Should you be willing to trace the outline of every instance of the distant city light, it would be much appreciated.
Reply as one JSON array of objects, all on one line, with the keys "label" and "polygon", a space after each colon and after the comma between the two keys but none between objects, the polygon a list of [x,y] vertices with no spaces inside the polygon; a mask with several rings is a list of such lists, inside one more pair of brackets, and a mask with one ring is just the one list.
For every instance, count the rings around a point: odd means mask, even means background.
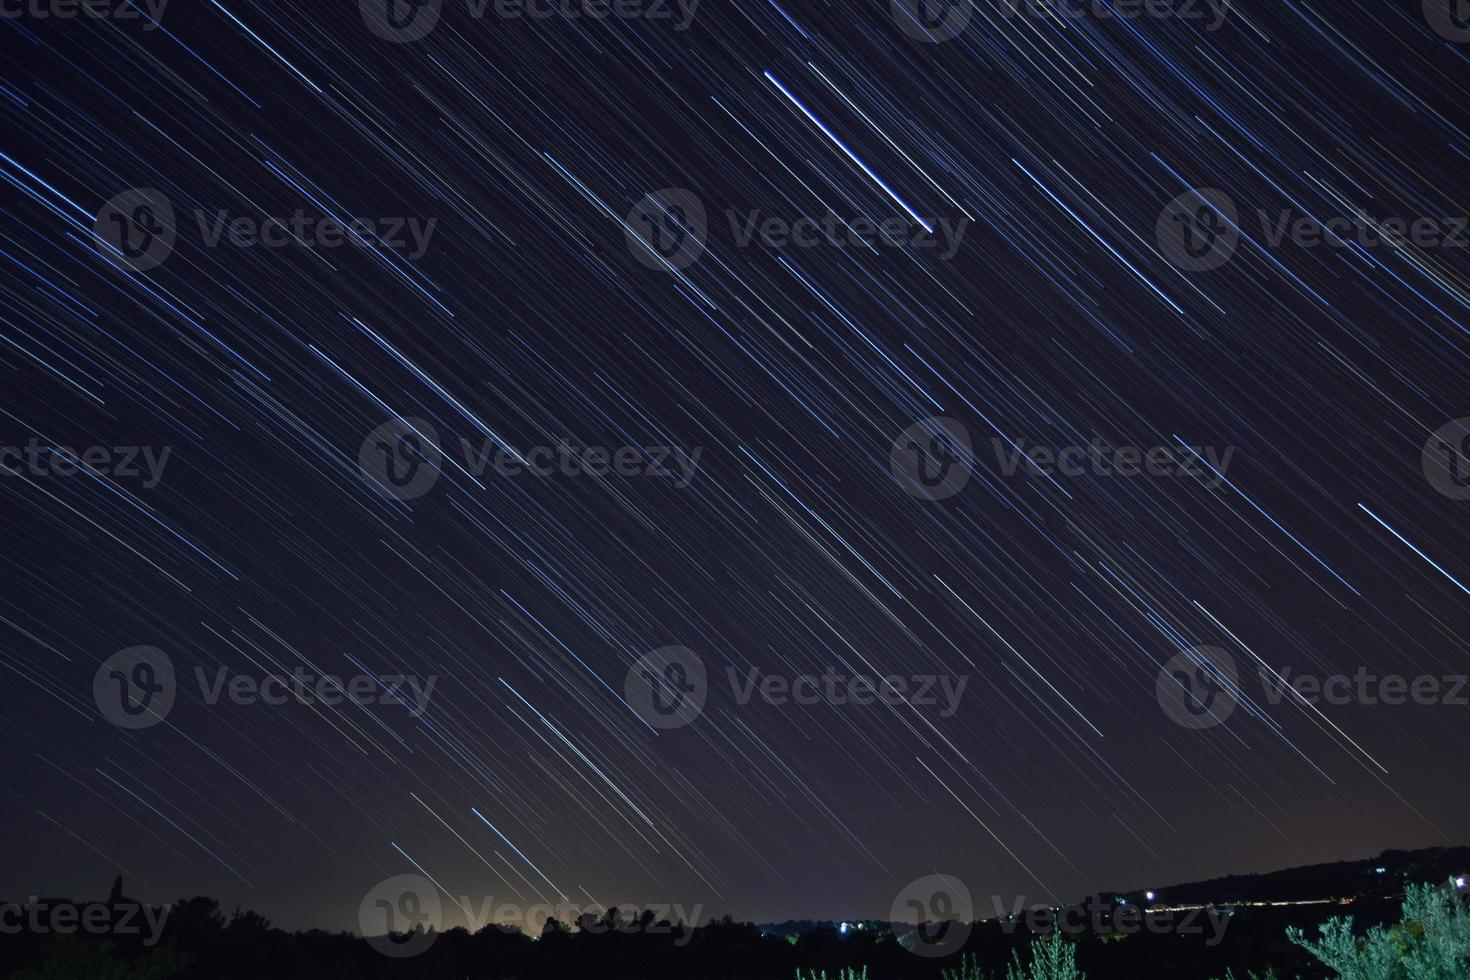
[{"label": "distant city light", "polygon": [[1147,901],[1154,901],[1156,897],[1156,893],[1153,891],[1148,891],[1145,896]]},{"label": "distant city light", "polygon": [[840,924],[840,933],[846,934],[848,930],[848,923],[844,922]]},{"label": "distant city light", "polygon": [[1386,868],[1382,867],[1377,867],[1375,870],[1377,874],[1382,874],[1386,873]]},{"label": "distant city light", "polygon": [[1462,889],[1466,887],[1467,880],[1466,876],[1460,876],[1455,879],[1456,888]]}]

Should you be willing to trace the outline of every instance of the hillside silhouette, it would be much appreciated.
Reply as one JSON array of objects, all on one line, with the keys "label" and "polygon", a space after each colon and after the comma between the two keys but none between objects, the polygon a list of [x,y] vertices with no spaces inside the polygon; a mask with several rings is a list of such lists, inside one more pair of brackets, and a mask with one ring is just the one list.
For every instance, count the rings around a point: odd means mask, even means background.
[{"label": "hillside silhouette", "polygon": [[[213,898],[193,897],[168,906],[157,935],[0,930],[0,975],[30,980],[239,980],[312,978],[316,980],[510,980],[514,978],[652,980],[792,980],[794,976],[866,969],[869,980],[937,980],[967,957],[982,974],[1001,975],[1013,952],[1026,949],[1034,935],[1024,925],[982,920],[973,924],[958,954],[932,960],[905,949],[905,927],[888,923],[799,921],[760,926],[724,918],[697,926],[687,935],[646,911],[611,909],[573,924],[550,920],[535,938],[514,928],[454,929],[435,934],[423,952],[403,959],[385,955],[364,937],[346,933],[281,930],[253,911],[226,913]],[[1188,980],[1275,969],[1280,977],[1330,977],[1285,935],[1289,926],[1314,931],[1327,918],[1351,914],[1356,932],[1395,921],[1407,885],[1444,882],[1470,870],[1470,847],[1385,852],[1374,858],[1160,887],[1161,904],[1204,904],[1228,910],[1228,927],[1213,947],[1201,935],[1087,933],[1075,934],[1077,963],[1090,980]],[[114,926],[124,914],[147,922],[117,878],[105,899],[75,905],[104,906]],[[1114,900],[1140,892],[1117,892]]]}]

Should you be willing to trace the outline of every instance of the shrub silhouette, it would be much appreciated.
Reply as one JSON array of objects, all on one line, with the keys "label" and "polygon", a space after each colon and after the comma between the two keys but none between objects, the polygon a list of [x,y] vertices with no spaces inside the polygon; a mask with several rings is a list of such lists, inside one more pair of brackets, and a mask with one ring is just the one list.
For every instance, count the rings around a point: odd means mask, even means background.
[{"label": "shrub silhouette", "polygon": [[[1032,939],[1028,948],[1029,962],[1023,964],[1018,951],[1012,951],[1012,959],[1007,968],[1005,980],[1085,980],[1085,976],[1076,966],[1076,947],[1058,932]],[[966,956],[958,970],[945,970],[942,980],[987,980],[973,956]]]},{"label": "shrub silhouette", "polygon": [[[586,980],[822,980],[1190,980],[1234,971],[1229,980],[1266,980],[1271,977],[1325,980],[1470,980],[1470,906],[1443,887],[1421,886],[1355,895],[1352,919],[1323,920],[1319,907],[1242,907],[1217,944],[1198,934],[1170,933],[1039,935],[995,921],[973,922],[960,958],[916,958],[890,924],[874,920],[844,930],[808,921],[799,933],[776,935],[726,917],[687,926],[660,921],[660,911],[631,908],[584,917],[575,923],[547,921],[535,936],[499,926],[448,929],[422,954],[404,959],[384,957],[359,935],[281,929],[249,910],[224,911],[216,900],[200,896],[175,902],[159,936],[111,931],[107,935],[0,929],[0,975],[33,980],[426,980]],[[123,893],[114,881],[110,899],[121,906]]]},{"label": "shrub silhouette", "polygon": [[[1406,891],[1400,923],[1387,927],[1373,926],[1361,937],[1353,935],[1353,917],[1336,917],[1321,925],[1319,940],[1309,940],[1301,928],[1288,928],[1288,939],[1309,952],[1342,980],[1470,980],[1470,906],[1451,888],[1412,884]],[[1251,974],[1253,980],[1272,980],[1275,974]],[[1227,974],[1227,980],[1235,980],[1234,972]]]}]

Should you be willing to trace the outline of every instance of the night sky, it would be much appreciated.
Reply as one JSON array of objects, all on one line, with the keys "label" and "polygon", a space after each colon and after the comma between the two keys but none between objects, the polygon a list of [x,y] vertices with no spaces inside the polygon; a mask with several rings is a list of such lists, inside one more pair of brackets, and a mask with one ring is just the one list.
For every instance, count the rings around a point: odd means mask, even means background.
[{"label": "night sky", "polygon": [[[910,881],[938,872],[959,877],[988,916],[993,896],[1046,901],[1470,839],[1466,630],[1470,628],[1470,397],[1470,25],[1447,0],[1173,0],[1159,4],[923,4],[862,0],[622,0],[529,10],[519,3],[176,0],[147,17],[91,16],[66,0],[7,0],[0,24],[0,501],[6,525],[0,612],[0,896],[100,896],[120,869],[130,896],[156,902],[204,893],[291,927],[359,928],[359,904],[382,879],[416,873],[476,902],[675,905],[750,919],[887,917]],[[1263,670],[1287,676],[1434,678],[1438,697],[1272,698]],[[765,699],[742,688],[828,674],[903,678],[903,697]],[[357,685],[358,703],[326,704],[318,691],[252,704],[229,688],[299,671]],[[431,688],[423,702],[380,695],[402,675]],[[1014,455],[1036,447],[1075,462],[1041,470]],[[1225,690],[1180,701],[1182,676]]]}]

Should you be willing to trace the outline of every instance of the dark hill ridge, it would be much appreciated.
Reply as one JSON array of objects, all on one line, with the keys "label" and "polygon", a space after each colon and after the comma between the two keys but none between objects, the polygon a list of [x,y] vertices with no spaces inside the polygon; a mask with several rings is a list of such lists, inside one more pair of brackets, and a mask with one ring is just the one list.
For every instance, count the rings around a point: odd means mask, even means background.
[{"label": "dark hill ridge", "polygon": [[[1258,874],[1234,875],[1210,880],[1155,888],[1155,903],[1167,905],[1227,905],[1260,902],[1295,902],[1337,898],[1382,897],[1399,896],[1408,883],[1441,883],[1453,877],[1470,875],[1470,846],[1425,848],[1416,851],[1388,850],[1374,858],[1304,866]],[[1145,905],[1146,888],[1137,890],[1099,893],[1103,897],[1122,897]]]},{"label": "dark hill ridge", "polygon": [[[981,922],[956,934],[956,947],[941,957],[915,956],[911,925],[900,929],[885,922],[789,923],[764,929],[724,917],[703,922],[686,938],[664,929],[550,929],[535,937],[491,926],[474,933],[450,928],[411,956],[383,956],[384,945],[350,933],[288,932],[247,910],[227,916],[216,901],[202,896],[169,905],[167,918],[127,909],[122,884],[114,883],[110,902],[98,902],[108,927],[99,932],[42,928],[0,928],[0,977],[20,974],[29,980],[321,980],[330,976],[363,980],[586,980],[788,980],[799,975],[838,977],[843,969],[877,980],[944,980],[965,963],[981,976],[1002,975],[1011,959],[1051,926],[1005,920]],[[1415,881],[1443,881],[1470,871],[1470,847],[1386,852],[1376,858],[1156,888],[1155,906],[1189,917],[1198,928],[1122,930],[1119,915],[1106,924],[1078,932],[1075,944],[1079,967],[1090,980],[1175,980],[1264,974],[1315,979],[1325,976],[1306,951],[1288,940],[1288,929],[1316,930],[1326,918],[1351,914],[1355,930],[1399,922],[1403,887]],[[990,896],[976,895],[976,915],[992,916]],[[1177,908],[1193,904],[1225,906],[1202,911]],[[118,915],[130,915],[131,930],[123,933]],[[1126,898],[1114,893],[1104,895],[1106,906]]]},{"label": "dark hill ridge", "polygon": [[[1257,874],[1232,875],[1204,881],[1154,887],[1154,900],[1146,899],[1149,888],[1097,892],[1097,897],[1107,903],[1121,898],[1138,905],[1190,906],[1201,905],[1225,907],[1255,903],[1304,902],[1346,898],[1392,898],[1401,895],[1407,883],[1440,883],[1455,877],[1470,876],[1470,847],[1458,846],[1412,850],[1388,850],[1374,858],[1310,865]],[[841,929],[844,922],[829,920],[790,920],[779,923],[763,923],[758,927],[763,933],[793,937],[816,928]],[[974,915],[981,920],[995,915],[987,900],[976,894]],[[846,920],[848,929],[888,926],[887,922]]]}]

